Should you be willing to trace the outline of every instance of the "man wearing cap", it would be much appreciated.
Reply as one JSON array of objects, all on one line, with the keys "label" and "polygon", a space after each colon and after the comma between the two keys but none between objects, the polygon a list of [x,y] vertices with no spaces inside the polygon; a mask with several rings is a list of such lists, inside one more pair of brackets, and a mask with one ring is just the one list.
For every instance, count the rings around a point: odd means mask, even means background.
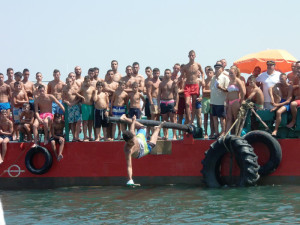
[{"label": "man wearing cap", "polygon": [[[229,80],[228,76],[223,73],[224,69],[223,64],[219,61],[214,65],[215,71],[215,76],[212,78],[210,86],[211,93],[210,96],[210,103],[212,108],[213,122],[214,126],[215,134],[214,138],[218,138],[220,135],[224,135],[225,133],[225,101]],[[218,123],[218,118],[220,119],[221,129],[221,133],[219,133],[218,128],[219,124]]]},{"label": "man wearing cap", "polygon": [[267,61],[267,71],[258,76],[259,77],[255,80],[258,82],[261,82],[261,86],[263,91],[264,97],[264,108],[270,110],[274,107],[271,103],[271,98],[269,92],[269,88],[274,86],[277,83],[279,83],[280,72],[276,71],[275,70],[275,62],[273,61]]}]

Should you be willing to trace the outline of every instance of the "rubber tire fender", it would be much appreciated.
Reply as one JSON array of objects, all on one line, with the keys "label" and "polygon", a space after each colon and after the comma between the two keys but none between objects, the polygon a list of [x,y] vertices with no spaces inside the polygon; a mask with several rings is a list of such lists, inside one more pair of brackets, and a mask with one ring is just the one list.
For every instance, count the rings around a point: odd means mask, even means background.
[{"label": "rubber tire fender", "polygon": [[275,138],[267,132],[263,131],[252,131],[248,133],[243,137],[243,138],[248,141],[248,142],[251,146],[254,143],[261,143],[265,144],[268,148],[270,153],[270,158],[268,162],[263,165],[260,165],[259,173],[261,176],[265,176],[269,174],[274,172],[278,167],[279,166],[282,159],[282,150],[280,145],[276,138]]},{"label": "rubber tire fender", "polygon": [[211,145],[209,150],[205,152],[205,157],[202,162],[203,166],[202,172],[203,176],[203,180],[207,187],[214,188],[218,188],[224,186],[225,184],[221,178],[220,174],[220,170],[221,161],[224,156],[227,152],[224,143],[225,143],[227,147],[231,146],[234,155],[240,168],[240,176],[235,186],[254,186],[259,178],[258,169],[259,171],[259,166],[257,162],[257,157],[252,148],[247,141],[239,137],[231,136],[227,136],[225,140],[219,139]]},{"label": "rubber tire fender", "polygon": [[[34,174],[41,175],[46,173],[47,172],[48,172],[52,165],[53,159],[51,154],[47,149],[47,148],[39,146],[35,146],[37,147],[32,147],[27,153],[25,159],[25,165],[28,170],[29,171]],[[45,162],[43,166],[40,168],[39,169],[35,168],[32,161],[34,157],[37,153],[41,153],[43,154],[45,158]]]}]

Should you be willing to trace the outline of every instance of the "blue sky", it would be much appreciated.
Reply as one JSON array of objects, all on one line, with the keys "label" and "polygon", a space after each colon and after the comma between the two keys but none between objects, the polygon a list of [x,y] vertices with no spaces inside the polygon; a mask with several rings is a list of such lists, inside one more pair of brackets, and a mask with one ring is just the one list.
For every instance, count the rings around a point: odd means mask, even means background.
[{"label": "blue sky", "polygon": [[111,60],[115,59],[119,61],[119,71],[124,75],[126,66],[138,60],[143,76],[145,66],[157,67],[161,69],[171,68],[176,62],[183,63],[188,62],[188,50],[195,49],[197,56],[196,60],[203,66],[214,65],[216,61],[225,57],[230,65],[243,55],[268,49],[285,49],[300,60],[300,30],[298,29],[300,1],[295,0],[285,1],[274,0],[228,1],[183,1],[176,0],[128,1],[93,1],[89,0],[81,1],[38,1],[32,0],[20,1],[12,0],[8,1],[0,0],[0,72],[6,74],[7,67],[12,67],[16,71],[21,71],[25,68],[29,68],[31,72],[30,80],[34,81],[36,72],[42,72],[45,80],[53,80],[52,73],[54,69],[60,69],[63,81],[77,64],[83,68],[83,75],[87,74],[88,68],[96,66],[100,68],[100,77],[102,77],[110,67]]}]

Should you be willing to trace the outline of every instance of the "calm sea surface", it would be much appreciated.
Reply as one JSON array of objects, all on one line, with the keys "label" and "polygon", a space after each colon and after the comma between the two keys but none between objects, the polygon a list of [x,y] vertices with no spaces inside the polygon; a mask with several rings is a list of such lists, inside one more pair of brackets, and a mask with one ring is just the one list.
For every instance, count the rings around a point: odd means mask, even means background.
[{"label": "calm sea surface", "polygon": [[1,191],[1,196],[5,218],[7,224],[184,224],[188,223],[195,224],[300,224],[300,186],[267,186],[244,188],[207,189],[195,186],[163,186],[151,187],[147,186],[134,188],[124,187],[78,187],[47,190],[13,191]]}]

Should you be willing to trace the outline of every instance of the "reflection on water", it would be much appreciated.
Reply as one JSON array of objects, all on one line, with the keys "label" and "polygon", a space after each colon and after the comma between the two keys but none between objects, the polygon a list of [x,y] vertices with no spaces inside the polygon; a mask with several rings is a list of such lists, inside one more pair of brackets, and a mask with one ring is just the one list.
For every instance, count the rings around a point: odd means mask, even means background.
[{"label": "reflection on water", "polygon": [[236,223],[258,224],[275,222],[292,224],[300,223],[300,188],[296,186],[270,186],[243,188],[206,189],[194,186],[162,186],[158,187],[138,187],[133,189],[125,187],[88,187],[66,188],[51,190],[11,191],[0,191],[7,224],[98,224],[102,223],[109,224],[156,224],[161,223],[165,224],[196,223],[200,224],[215,223],[229,224]]}]

